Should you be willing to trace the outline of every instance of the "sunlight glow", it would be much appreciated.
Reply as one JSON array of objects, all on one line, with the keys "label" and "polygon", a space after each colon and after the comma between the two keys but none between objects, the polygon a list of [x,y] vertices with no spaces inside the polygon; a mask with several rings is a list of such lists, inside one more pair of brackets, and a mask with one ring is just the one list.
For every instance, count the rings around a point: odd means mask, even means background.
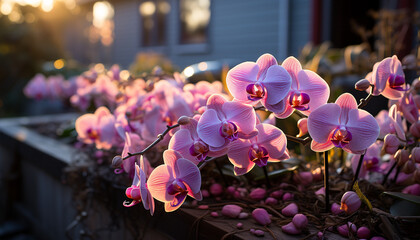
[{"label": "sunlight glow", "polygon": [[185,68],[183,72],[183,73],[187,78],[192,76],[192,74],[193,76],[195,72],[194,69],[190,66],[186,68]]},{"label": "sunlight glow", "polygon": [[114,15],[114,10],[112,6],[109,2],[104,1],[102,2],[96,2],[93,7],[93,25],[98,28],[100,28],[104,25],[105,21],[111,19]]},{"label": "sunlight glow", "polygon": [[6,1],[2,2],[0,9],[0,12],[4,15],[8,15],[12,12],[14,5],[14,3],[10,1]]},{"label": "sunlight glow", "polygon": [[54,1],[55,0],[42,0],[41,9],[45,12],[49,12],[53,9]]},{"label": "sunlight glow", "polygon": [[57,69],[62,69],[64,67],[65,63],[63,59],[56,59],[58,60],[54,61],[54,67]]},{"label": "sunlight glow", "polygon": [[148,16],[150,16],[154,14],[156,10],[156,7],[154,3],[150,1],[145,1],[147,2],[144,2],[140,5],[139,10],[140,14],[147,17]]}]

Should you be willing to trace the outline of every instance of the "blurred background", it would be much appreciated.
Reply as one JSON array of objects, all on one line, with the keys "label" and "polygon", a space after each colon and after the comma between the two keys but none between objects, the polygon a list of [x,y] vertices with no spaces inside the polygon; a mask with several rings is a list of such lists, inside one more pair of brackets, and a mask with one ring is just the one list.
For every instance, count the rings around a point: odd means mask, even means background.
[{"label": "blurred background", "polygon": [[82,0],[0,0],[0,117],[37,114],[52,111],[62,111],[62,106],[52,101],[43,102],[48,108],[36,106],[23,96],[22,89],[28,81],[38,73],[49,75],[61,74],[68,78],[88,69],[92,64],[101,63],[108,67],[116,63],[135,74],[150,70],[156,65],[162,66],[165,71],[181,71],[191,81],[220,79],[222,70],[244,61],[255,61],[262,53],[272,53],[280,62],[289,56],[296,56],[308,68],[316,71],[337,88],[347,88],[370,71],[374,63],[385,57],[395,54],[401,59],[410,54],[418,59],[417,54],[420,2],[415,0],[334,1],[330,0],[229,0],[114,0],[104,1]]}]

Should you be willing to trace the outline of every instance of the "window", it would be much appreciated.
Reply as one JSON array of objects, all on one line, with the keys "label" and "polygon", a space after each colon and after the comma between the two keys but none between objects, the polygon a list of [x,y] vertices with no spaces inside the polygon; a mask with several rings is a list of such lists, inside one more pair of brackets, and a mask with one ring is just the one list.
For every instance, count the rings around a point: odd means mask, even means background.
[{"label": "window", "polygon": [[179,38],[181,44],[199,44],[206,43],[208,38],[207,30],[209,25],[211,12],[210,11],[210,0],[180,0],[179,8],[180,18],[180,40]]},{"label": "window", "polygon": [[154,0],[152,1],[143,1],[140,3],[139,10],[141,16],[142,38],[142,46],[160,46],[166,44],[166,28],[167,16],[170,10],[170,5],[167,0]]}]

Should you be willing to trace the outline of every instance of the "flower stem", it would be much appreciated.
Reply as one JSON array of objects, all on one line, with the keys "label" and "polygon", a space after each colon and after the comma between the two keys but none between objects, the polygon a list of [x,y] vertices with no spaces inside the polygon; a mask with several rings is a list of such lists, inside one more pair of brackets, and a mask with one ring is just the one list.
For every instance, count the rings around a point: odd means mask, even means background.
[{"label": "flower stem", "polygon": [[328,183],[329,176],[329,172],[328,155],[328,151],[325,151],[324,154],[324,179],[325,197],[325,212],[329,212],[330,207],[329,200],[329,181]]},{"label": "flower stem", "polygon": [[365,154],[362,154],[359,159],[359,160],[356,171],[355,175],[354,175],[352,184],[350,189],[353,189],[353,187],[358,178],[360,171],[363,161]]},{"label": "flower stem", "polygon": [[394,163],[390,169],[385,176],[382,182],[382,185],[386,185],[385,184],[389,176],[396,166],[397,164],[397,162],[394,162]]},{"label": "flower stem", "polygon": [[272,187],[271,186],[270,181],[268,176],[267,167],[265,166],[263,166],[263,169],[266,181],[267,187],[268,189]]},{"label": "flower stem", "polygon": [[366,106],[367,104],[373,96],[373,94],[372,96],[375,86],[376,85],[371,84],[371,89],[369,95],[365,98],[360,99],[360,104],[359,102],[358,108],[360,109]]},{"label": "flower stem", "polygon": [[397,181],[399,173],[400,173],[401,169],[400,165],[398,168],[397,166],[397,168],[394,179],[393,180],[394,183]]},{"label": "flower stem", "polygon": [[165,131],[157,136],[157,139],[147,147],[141,151],[140,152],[132,153],[126,153],[128,154],[127,156],[122,159],[125,160],[133,156],[139,155],[143,155],[149,150],[161,141],[163,140],[165,135],[169,133],[169,131],[180,126],[180,124],[175,124],[171,126],[168,125]]},{"label": "flower stem", "polygon": [[291,141],[305,145],[311,141],[312,140],[311,137],[301,138],[296,137],[286,134],[287,140],[290,141]]}]

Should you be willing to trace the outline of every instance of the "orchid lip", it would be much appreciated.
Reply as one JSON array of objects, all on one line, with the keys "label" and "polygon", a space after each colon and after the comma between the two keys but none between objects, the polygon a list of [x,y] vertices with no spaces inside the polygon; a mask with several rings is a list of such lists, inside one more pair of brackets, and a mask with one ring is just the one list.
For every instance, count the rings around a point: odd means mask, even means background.
[{"label": "orchid lip", "polygon": [[249,84],[246,88],[246,92],[249,94],[248,99],[249,100],[253,101],[257,101],[261,99],[265,96],[265,89],[260,83],[256,83],[254,84]]},{"label": "orchid lip", "polygon": [[289,103],[291,107],[301,111],[305,111],[309,110],[309,106],[307,106],[310,101],[310,98],[308,94],[298,91],[294,91],[290,94],[289,99]]},{"label": "orchid lip", "polygon": [[234,141],[234,140],[238,139],[238,130],[237,126],[233,122],[227,121],[226,121],[222,123],[222,125],[219,130],[219,134],[226,139],[230,141]]},{"label": "orchid lip", "polygon": [[248,153],[248,154],[250,161],[254,162],[257,166],[262,167],[263,167],[267,165],[268,157],[268,152],[266,149],[266,148],[256,145],[255,145],[251,147]]},{"label": "orchid lip", "polygon": [[169,195],[176,195],[187,191],[187,189],[185,185],[181,180],[177,179],[176,179],[167,187],[167,191]]},{"label": "orchid lip", "polygon": [[394,74],[390,74],[390,75],[387,80],[388,83],[390,88],[400,91],[406,91],[410,89],[407,86],[406,88],[400,87],[405,84],[405,80],[402,76]]},{"label": "orchid lip", "polygon": [[208,154],[209,150],[209,149],[208,145],[201,141],[197,141],[189,148],[189,152],[192,156],[196,157],[196,159],[200,161],[204,161]]},{"label": "orchid lip", "polygon": [[343,148],[344,147],[352,140],[352,134],[344,127],[337,127],[332,134],[331,138],[331,142],[333,143],[335,147]]}]

